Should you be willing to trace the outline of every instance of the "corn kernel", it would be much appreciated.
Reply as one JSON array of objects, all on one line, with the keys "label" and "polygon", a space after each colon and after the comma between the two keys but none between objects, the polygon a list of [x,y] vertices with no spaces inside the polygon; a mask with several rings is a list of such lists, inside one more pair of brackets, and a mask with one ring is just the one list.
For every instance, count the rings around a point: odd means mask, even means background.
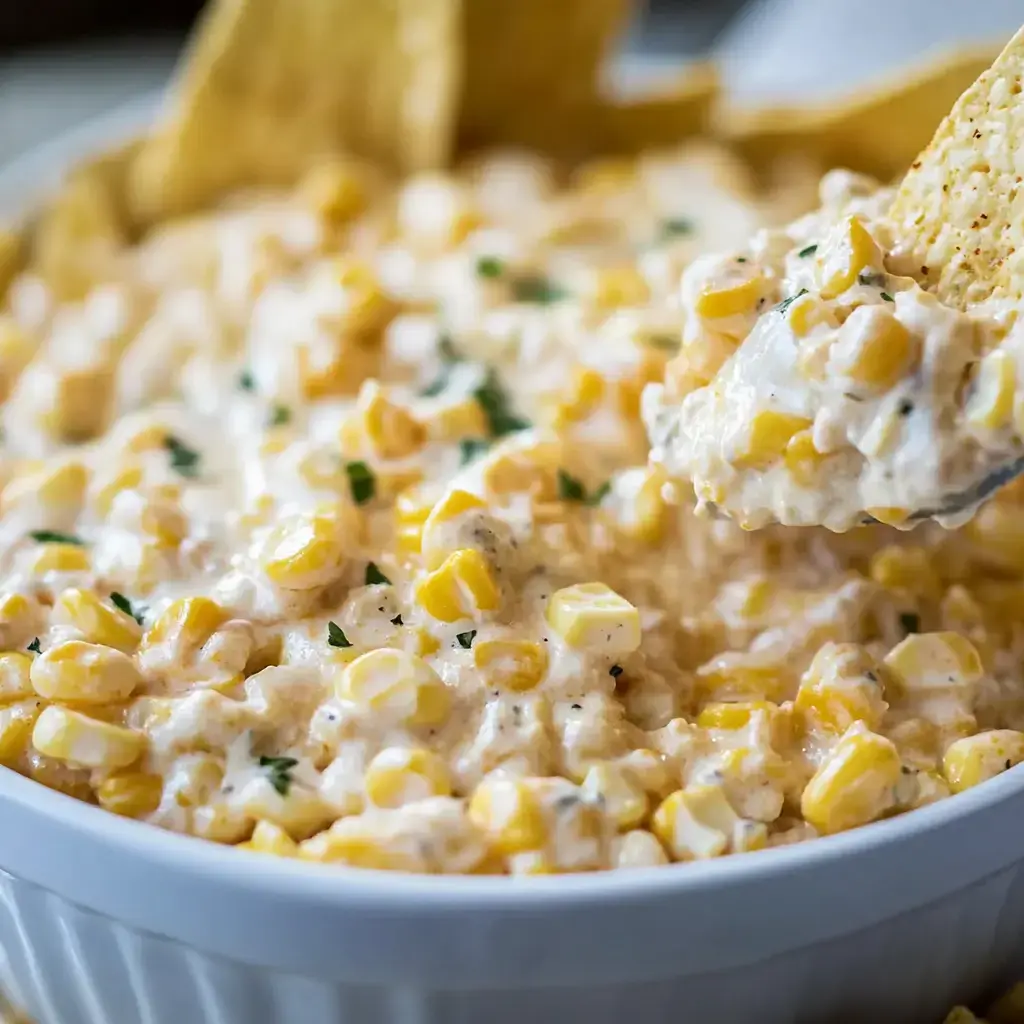
[{"label": "corn kernel", "polygon": [[655,811],[652,820],[652,830],[674,859],[678,861],[713,858],[725,854],[737,842],[745,847],[750,845],[744,840],[745,822],[734,812],[720,785],[691,785],[668,796]]},{"label": "corn kernel", "polygon": [[893,314],[888,308],[874,305],[860,307],[854,310],[839,331],[838,339],[832,347],[828,365],[830,372],[843,375],[861,384],[885,391],[912,372],[921,357],[921,343]]},{"label": "corn kernel", "polygon": [[5,513],[13,506],[27,499],[37,503],[47,509],[64,511],[69,514],[74,513],[81,507],[89,477],[88,472],[82,463],[74,461],[66,461],[46,465],[14,477],[5,485],[0,502],[0,509]]},{"label": "corn kernel", "polygon": [[738,264],[733,262],[720,267],[713,278],[704,282],[694,304],[694,311],[698,316],[708,319],[718,319],[756,313],[759,301],[766,295],[767,284],[759,270],[752,264]]},{"label": "corn kernel", "polygon": [[14,649],[23,648],[45,629],[45,618],[42,607],[34,597],[15,592],[0,595],[0,649]]},{"label": "corn kernel", "polygon": [[882,267],[882,253],[862,222],[854,217],[849,217],[833,229],[819,249],[817,262],[821,297],[827,299],[836,298],[856,283],[860,273],[869,267]]},{"label": "corn kernel", "polygon": [[816,327],[823,324],[834,325],[834,320],[830,315],[827,307],[816,297],[806,294],[795,299],[788,307],[787,315],[789,326],[797,338],[804,338]]},{"label": "corn kernel", "polygon": [[486,437],[488,433],[488,424],[482,408],[476,399],[470,398],[458,402],[445,405],[432,412],[427,421],[427,429],[430,440],[441,442],[453,442],[468,438],[479,438]]},{"label": "corn kernel", "polygon": [[0,703],[7,703],[14,700],[19,700],[32,697],[34,693],[30,680],[30,670],[33,659],[26,654],[18,652],[9,651],[0,653]]},{"label": "corn kernel", "polygon": [[[4,314],[0,318],[0,400],[6,400],[15,382],[34,354],[36,346],[32,338],[13,317]],[[0,294],[4,291],[0,285]]]},{"label": "corn kernel", "polygon": [[741,448],[734,456],[734,464],[740,468],[763,468],[783,454],[794,435],[810,427],[812,421],[804,417],[768,410],[756,414],[751,421],[749,434]]},{"label": "corn kernel", "polygon": [[1012,416],[1016,389],[1016,368],[1013,359],[1007,352],[996,350],[987,355],[978,366],[976,375],[970,387],[970,393],[965,408],[965,417],[972,427],[987,430],[997,430],[1009,424]]},{"label": "corn kernel", "polygon": [[51,434],[68,443],[80,443],[94,438],[106,429],[112,413],[114,390],[114,370],[106,364],[66,370],[58,376],[51,404],[43,416],[42,421]]},{"label": "corn kernel", "polygon": [[533,451],[518,451],[501,453],[488,459],[483,469],[482,477],[487,493],[500,497],[516,494],[530,495],[534,502],[551,502],[557,499],[556,464],[549,465],[543,451],[539,447]]},{"label": "corn kernel", "polygon": [[299,514],[276,528],[268,539],[264,550],[263,567],[267,577],[274,583],[288,590],[311,590],[331,582],[340,573],[350,528],[341,514],[323,511]]},{"label": "corn kernel", "polygon": [[663,495],[664,489],[667,482],[667,476],[661,467],[654,466],[644,470],[639,484],[632,496],[632,502],[627,517],[623,523],[623,528],[628,535],[648,545],[654,545],[662,540],[669,518],[669,510]]},{"label": "corn kernel", "polygon": [[957,740],[948,747],[943,758],[943,773],[953,792],[958,793],[990,779],[1024,760],[1024,733],[1008,729],[998,729],[983,732]]},{"label": "corn kernel", "polygon": [[573,371],[567,395],[556,407],[553,425],[557,428],[573,422],[582,422],[593,414],[603,401],[606,389],[605,379],[597,370],[584,366],[576,366]]},{"label": "corn kernel", "polygon": [[382,459],[400,459],[410,456],[422,448],[427,436],[426,427],[406,409],[388,399],[377,381],[372,380],[364,383],[360,390],[355,413],[367,440],[375,454]]},{"label": "corn kernel", "polygon": [[101,782],[96,791],[97,799],[101,807],[108,811],[126,817],[138,819],[144,818],[155,812],[161,801],[164,780],[158,775],[142,772],[120,772],[109,776]]},{"label": "corn kernel", "polygon": [[365,792],[369,800],[378,807],[394,808],[433,796],[448,796],[451,792],[451,781],[447,768],[442,760],[432,752],[421,748],[387,747],[375,756],[367,767],[364,779]]},{"label": "corn kernel", "polygon": [[763,714],[770,717],[779,711],[779,705],[769,701],[748,701],[744,702],[723,702],[706,704],[698,714],[697,724],[700,728],[709,729],[734,730],[741,729],[747,726],[755,714]]},{"label": "corn kernel", "polygon": [[82,638],[90,643],[103,645],[131,654],[137,647],[142,635],[142,629],[133,617],[116,608],[111,604],[101,601],[94,593],[76,588],[63,591],[53,607],[52,620],[57,624],[72,626],[81,634]]},{"label": "corn kernel", "polygon": [[300,859],[328,863],[342,863],[356,868],[413,872],[422,871],[422,861],[408,850],[390,848],[383,837],[368,832],[358,831],[355,819],[344,819],[352,830],[339,833],[333,828],[315,835],[299,844],[298,855]]},{"label": "corn kernel", "polygon": [[73,639],[50,648],[33,661],[30,671],[32,686],[36,693],[49,700],[94,704],[103,704],[127,699],[141,681],[141,676],[131,659],[116,649]]},{"label": "corn kernel", "polygon": [[546,613],[547,622],[570,647],[595,650],[609,656],[625,655],[639,648],[642,639],[639,610],[603,583],[588,583],[567,587],[555,592],[549,600]]},{"label": "corn kernel", "polygon": [[117,496],[123,492],[137,489],[141,486],[144,474],[142,466],[138,464],[133,464],[119,470],[111,476],[93,481],[90,498],[92,506],[101,518],[109,516]]},{"label": "corn kernel", "polygon": [[624,833],[616,845],[614,867],[624,869],[661,866],[670,862],[658,838],[650,832],[640,829],[635,829]]},{"label": "corn kernel", "polygon": [[874,821],[888,811],[895,803],[895,788],[901,776],[901,764],[899,755],[892,741],[857,726],[845,733],[809,781],[801,796],[801,810],[803,817],[822,833],[831,834]]},{"label": "corn kernel", "polygon": [[364,653],[345,667],[337,684],[337,696],[369,710],[387,714],[396,720],[411,725],[435,726],[447,717],[450,705],[450,694],[441,679],[427,663],[417,656],[397,649],[383,648]]},{"label": "corn kernel", "polygon": [[297,192],[299,200],[321,220],[333,227],[341,226],[358,216],[366,209],[368,198],[365,186],[357,169],[350,163],[341,159],[320,162],[310,169],[298,185]]},{"label": "corn kernel", "polygon": [[401,491],[397,496],[394,508],[396,543],[401,551],[411,554],[417,554],[421,551],[423,527],[434,505],[421,487],[413,486]]},{"label": "corn kernel", "polygon": [[146,746],[146,739],[143,734],[54,705],[44,709],[33,726],[32,743],[36,750],[49,757],[90,768],[117,769],[127,767],[140,757]]},{"label": "corn kernel", "polygon": [[468,805],[469,820],[486,835],[490,843],[498,852],[507,855],[540,848],[546,840],[546,828],[541,808],[535,794],[522,780],[497,777],[483,780],[474,791]]},{"label": "corn kernel", "polygon": [[629,773],[611,762],[592,765],[580,785],[585,794],[599,801],[604,811],[615,823],[621,832],[638,827],[648,815],[649,806],[647,794]]},{"label": "corn kernel", "polygon": [[594,272],[587,296],[594,305],[601,310],[611,310],[627,306],[640,306],[646,304],[650,297],[650,292],[646,281],[637,269],[631,266],[597,268]]},{"label": "corn kernel", "polygon": [[538,685],[546,673],[548,665],[548,655],[543,645],[532,641],[495,639],[491,640],[478,640],[473,647],[474,664],[488,688],[507,689],[517,692],[526,692]]},{"label": "corn kernel", "polygon": [[977,650],[968,639],[955,632],[911,634],[889,652],[884,661],[891,675],[904,691],[941,689],[959,686],[969,686],[981,679],[983,668]]},{"label": "corn kernel", "polygon": [[464,490],[456,488],[446,493],[427,515],[422,528],[421,551],[425,557],[427,568],[431,570],[437,569],[452,552],[453,533],[450,526],[467,512],[486,508],[485,503],[477,496]]},{"label": "corn kernel", "polygon": [[440,567],[419,582],[415,590],[417,603],[431,616],[443,622],[455,622],[465,618],[474,618],[500,607],[501,593],[489,564],[481,552],[469,548],[456,551],[447,557]]},{"label": "corn kernel", "polygon": [[264,819],[257,822],[253,831],[252,837],[245,843],[239,844],[239,848],[243,848],[255,852],[281,857],[297,857],[299,853],[299,847],[287,832],[276,823]]},{"label": "corn kernel", "polygon": [[806,487],[813,486],[819,468],[828,456],[818,450],[814,443],[812,429],[805,429],[797,432],[788,441],[783,453],[784,464],[796,483]]},{"label": "corn kernel", "polygon": [[829,642],[820,648],[802,678],[794,703],[797,710],[810,715],[827,729],[842,734],[856,721],[863,721],[870,728],[877,728],[888,707],[884,699],[881,670],[868,651],[856,644],[840,644]]},{"label": "corn kernel", "polygon": [[874,506],[865,509],[866,513],[878,522],[885,525],[894,526],[899,526],[906,522],[910,514],[907,509],[898,507],[882,507]]},{"label": "corn kernel", "polygon": [[193,650],[203,645],[221,625],[229,619],[229,613],[218,604],[205,596],[176,599],[163,611],[146,631],[142,638],[141,647],[143,651],[169,642],[183,651]]},{"label": "corn kernel", "polygon": [[901,590],[920,596],[932,595],[939,592],[942,584],[941,578],[935,567],[933,556],[923,547],[890,545],[883,548],[872,556],[869,571],[872,579],[888,589]]},{"label": "corn kernel", "polygon": [[65,573],[89,571],[90,565],[89,552],[82,546],[68,543],[52,542],[39,545],[28,567],[35,576],[51,572]]},{"label": "corn kernel", "polygon": [[396,306],[384,291],[379,280],[371,267],[361,261],[345,257],[338,260],[331,266],[331,273],[342,290],[345,306],[339,325],[342,330],[365,342],[379,340],[381,334],[396,312]]},{"label": "corn kernel", "polygon": [[0,706],[0,764],[7,766],[14,766],[24,753],[29,743],[33,726],[43,707],[43,703],[37,698],[29,698]]}]

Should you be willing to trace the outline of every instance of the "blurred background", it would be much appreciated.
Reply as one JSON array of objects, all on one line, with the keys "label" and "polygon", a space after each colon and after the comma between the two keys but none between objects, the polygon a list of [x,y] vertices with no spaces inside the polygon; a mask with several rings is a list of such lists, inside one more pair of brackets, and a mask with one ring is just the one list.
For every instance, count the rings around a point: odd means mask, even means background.
[{"label": "blurred background", "polygon": [[[625,52],[634,65],[638,56],[657,68],[711,53],[721,60],[735,101],[755,105],[779,101],[828,100],[907,63],[924,61],[943,49],[1004,39],[1024,21],[1024,0],[796,0],[648,0],[647,10],[625,40]],[[54,135],[155,90],[166,81],[186,33],[203,2],[199,0],[0,0],[0,165]]]}]

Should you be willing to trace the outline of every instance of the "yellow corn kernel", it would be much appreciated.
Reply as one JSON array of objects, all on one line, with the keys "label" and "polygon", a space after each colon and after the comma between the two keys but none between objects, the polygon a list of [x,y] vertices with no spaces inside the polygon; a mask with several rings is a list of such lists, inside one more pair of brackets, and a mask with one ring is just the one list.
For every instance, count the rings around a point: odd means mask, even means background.
[{"label": "yellow corn kernel", "polygon": [[345,667],[337,683],[338,697],[375,712],[384,713],[405,724],[429,726],[439,724],[447,717],[450,706],[450,696],[444,683],[429,665],[418,656],[393,648],[380,648],[363,654]]},{"label": "yellow corn kernel", "polygon": [[406,627],[402,632],[403,648],[418,656],[425,657],[435,654],[441,647],[440,641],[421,627]]},{"label": "yellow corn kernel", "polygon": [[262,819],[256,823],[252,836],[247,842],[238,844],[238,848],[242,848],[255,852],[281,857],[297,857],[299,853],[299,846],[284,829],[277,824],[268,820]]},{"label": "yellow corn kernel", "polygon": [[[389,848],[383,836],[357,830],[353,823],[349,831],[339,832],[332,828],[317,834],[299,844],[298,855],[300,859],[325,863],[341,863],[356,868],[413,872],[422,871],[422,861],[408,850]],[[355,819],[345,819],[350,823]]]},{"label": "yellow corn kernel", "polygon": [[822,833],[829,834],[842,831],[876,820],[894,805],[896,785],[901,775],[900,757],[894,744],[886,738],[856,726],[845,733],[809,781],[801,796],[801,811],[804,818]]},{"label": "yellow corn kernel", "polygon": [[451,531],[448,526],[469,511],[487,508],[482,499],[467,491],[456,488],[445,494],[429,513],[423,523],[421,550],[425,557],[428,570],[436,570],[451,552]]},{"label": "yellow corn kernel", "polygon": [[806,336],[816,327],[823,324],[834,325],[834,320],[830,315],[827,307],[817,298],[807,293],[797,298],[790,304],[786,313],[789,325],[794,334],[798,339]]},{"label": "yellow corn kernel", "polygon": [[608,196],[622,191],[635,184],[637,177],[637,168],[635,162],[627,158],[613,157],[604,157],[589,160],[574,171],[572,178],[572,186],[580,192],[596,196]]},{"label": "yellow corn kernel", "polygon": [[747,701],[745,702],[722,702],[705,704],[698,715],[697,724],[700,728],[709,729],[736,730],[748,726],[753,715],[760,713],[770,717],[779,711],[779,705],[769,701]]},{"label": "yellow corn kernel", "polygon": [[339,574],[345,553],[345,543],[351,527],[341,515],[327,510],[299,514],[273,531],[264,549],[263,568],[267,576],[273,583],[290,590],[309,590],[328,584]]},{"label": "yellow corn kernel", "polygon": [[7,703],[11,701],[32,697],[34,693],[30,680],[30,670],[33,659],[26,654],[12,651],[0,652],[0,703]]},{"label": "yellow corn kernel", "polygon": [[138,489],[142,484],[144,473],[142,466],[138,464],[133,464],[118,470],[114,474],[98,480],[93,481],[90,498],[92,506],[100,517],[105,518],[109,515],[117,496],[123,492]]},{"label": "yellow corn kernel", "polygon": [[387,747],[381,751],[372,759],[365,772],[364,783],[367,798],[378,807],[393,808],[434,796],[448,796],[451,792],[451,781],[447,767],[439,757],[432,752],[421,748]]},{"label": "yellow corn kernel", "polygon": [[808,487],[812,486],[822,463],[826,460],[827,455],[817,450],[813,440],[813,430],[805,429],[797,432],[788,441],[783,453],[784,464],[796,483]]},{"label": "yellow corn kernel", "polygon": [[433,505],[421,488],[414,486],[401,491],[398,495],[395,504],[395,526],[396,542],[400,550],[410,554],[418,554],[421,550],[424,524],[431,513]]},{"label": "yellow corn kernel", "polygon": [[45,616],[41,605],[36,598],[15,592],[0,595],[0,649],[21,649],[34,639],[45,627]]},{"label": "yellow corn kernel", "polygon": [[142,651],[169,642],[186,650],[201,647],[220,626],[230,618],[229,613],[213,600],[205,597],[178,598],[170,604],[144,633],[141,644]]},{"label": "yellow corn kernel", "polygon": [[75,588],[63,591],[54,606],[52,614],[53,622],[74,627],[88,643],[104,645],[131,654],[138,647],[142,634],[142,628],[133,617],[116,608],[112,604],[102,601],[92,592]]},{"label": "yellow corn kernel", "polygon": [[68,443],[80,443],[94,438],[105,430],[111,417],[114,391],[114,372],[111,366],[103,364],[66,370],[57,377],[51,405],[41,419],[51,434]]},{"label": "yellow corn kernel", "polygon": [[640,829],[634,829],[623,834],[616,845],[614,864],[616,868],[623,869],[661,866],[667,864],[669,860],[661,843],[653,833]]},{"label": "yellow corn kernel", "polygon": [[628,516],[623,520],[623,528],[627,534],[647,545],[654,545],[662,540],[669,517],[669,510],[664,497],[664,489],[667,483],[667,476],[661,467],[655,466],[645,469],[639,485],[633,494]]},{"label": "yellow corn kernel", "polygon": [[908,636],[888,653],[883,661],[895,681],[904,691],[939,689],[971,685],[981,678],[983,670],[979,654],[971,642],[960,634],[952,632],[917,633]]},{"label": "yellow corn kernel", "polygon": [[138,819],[144,818],[155,812],[161,802],[163,787],[163,780],[159,775],[143,772],[120,772],[111,775],[100,783],[96,791],[97,799],[101,807],[110,812],[126,817]]},{"label": "yellow corn kernel", "polygon": [[342,258],[336,261],[332,269],[333,276],[344,292],[345,306],[340,325],[344,331],[364,341],[376,341],[396,312],[396,306],[384,291],[379,280],[371,267],[360,261],[349,258]]},{"label": "yellow corn kernel", "polygon": [[853,311],[840,330],[837,340],[831,349],[828,366],[830,371],[848,377],[860,384],[884,390],[891,388],[896,382],[910,374],[921,357],[921,343],[886,307],[874,305],[860,307]]},{"label": "yellow corn kernel", "polygon": [[593,650],[609,656],[622,656],[638,649],[641,642],[641,628],[639,610],[602,582],[573,585],[556,591],[549,600],[546,613],[547,624],[571,647]]},{"label": "yellow corn kernel", "polygon": [[309,209],[321,220],[334,227],[343,225],[361,214],[367,208],[368,196],[361,176],[351,163],[342,159],[331,159],[317,164],[308,171],[297,187],[297,195],[300,202]]},{"label": "yellow corn kernel", "polygon": [[483,483],[488,494],[501,497],[514,494],[527,494],[536,502],[544,503],[555,501],[557,497],[557,463],[548,464],[543,447],[539,446],[532,451],[518,451],[502,453],[488,458],[482,472]]},{"label": "yellow corn kernel", "polygon": [[820,648],[802,678],[794,703],[797,710],[810,715],[826,729],[842,734],[856,721],[862,721],[870,728],[877,728],[888,707],[883,695],[882,673],[875,660],[866,649],[857,644],[829,642]]},{"label": "yellow corn kernel", "polygon": [[474,664],[488,688],[508,689],[518,692],[526,692],[538,685],[546,673],[548,666],[548,654],[543,645],[532,641],[495,639],[491,640],[478,640],[473,646]]},{"label": "yellow corn kernel", "polygon": [[766,280],[754,264],[739,264],[734,261],[722,266],[710,280],[704,282],[694,304],[694,312],[702,318],[717,319],[756,313],[759,301],[766,295]]},{"label": "yellow corn kernel", "polygon": [[364,382],[357,401],[356,413],[366,438],[375,454],[382,459],[400,459],[412,455],[423,447],[427,436],[426,427],[406,409],[388,399],[376,380]]},{"label": "yellow corn kernel", "polygon": [[843,222],[835,227],[818,250],[817,265],[820,284],[819,291],[823,299],[831,299],[837,297],[855,284],[860,273],[869,267],[882,267],[882,255],[878,246],[861,221],[853,217],[847,217]]},{"label": "yellow corn kernel", "polygon": [[31,361],[36,346],[30,334],[10,315],[1,315],[0,320],[0,400],[5,400],[18,377],[27,364]]},{"label": "yellow corn kernel", "polygon": [[[343,334],[337,343],[335,350],[324,357],[303,344],[295,348],[295,367],[303,396],[311,400],[355,394],[362,383],[380,371],[380,357],[376,344],[363,344],[363,340],[359,335],[349,336]],[[346,326],[342,322],[338,329],[344,331]]]},{"label": "yellow corn kernel", "polygon": [[804,417],[768,410],[756,414],[751,421],[749,433],[733,460],[738,468],[763,468],[783,454],[794,435],[810,427],[812,421]]},{"label": "yellow corn kernel", "polygon": [[737,843],[745,848],[751,847],[744,838],[747,823],[735,813],[720,785],[691,785],[668,795],[654,813],[651,826],[653,832],[676,861],[684,861],[712,858],[723,855]]},{"label": "yellow corn kernel", "polygon": [[474,549],[461,549],[448,556],[439,568],[432,572],[417,584],[415,593],[417,602],[429,615],[442,622],[455,622],[461,619],[477,617],[482,613],[497,610],[501,601],[501,593],[491,567],[482,553]]},{"label": "yellow corn kernel", "polygon": [[54,705],[44,709],[36,721],[32,733],[32,742],[35,749],[46,756],[85,767],[113,770],[126,767],[139,759],[146,746],[146,739],[143,734]]},{"label": "yellow corn kernel", "polygon": [[427,429],[430,440],[441,442],[453,442],[468,438],[479,438],[486,437],[488,433],[488,424],[482,408],[476,399],[468,398],[456,403],[447,404],[433,411],[427,421]]},{"label": "yellow corn kernel", "polygon": [[485,779],[474,790],[468,806],[468,815],[471,822],[486,835],[492,846],[500,853],[508,855],[543,847],[547,832],[542,810],[535,794],[523,781],[510,778],[494,777]]},{"label": "yellow corn kernel", "polygon": [[24,753],[29,743],[33,726],[43,707],[43,703],[37,698],[29,698],[0,706],[0,764],[11,766],[17,763]]},{"label": "yellow corn kernel", "polygon": [[604,378],[597,370],[584,366],[575,366],[567,395],[556,408],[554,425],[558,427],[567,423],[585,421],[599,406],[605,398],[606,382]]},{"label": "yellow corn kernel", "polygon": [[648,795],[630,773],[617,765],[609,763],[591,765],[580,787],[585,794],[599,801],[604,811],[615,823],[621,832],[638,827],[647,816],[649,809]]},{"label": "yellow corn kernel", "polygon": [[965,408],[965,417],[972,427],[988,430],[997,430],[1009,424],[1012,416],[1016,387],[1016,368],[1012,357],[1006,351],[996,350],[984,357],[970,386],[969,396]]},{"label": "yellow corn kernel", "polygon": [[34,575],[40,575],[50,572],[58,572],[63,573],[88,571],[90,567],[89,552],[82,546],[70,543],[52,542],[40,545],[33,555],[29,568]]},{"label": "yellow corn kernel", "polygon": [[878,522],[890,526],[899,526],[907,521],[910,514],[908,510],[900,507],[875,507],[865,508],[866,513]]},{"label": "yellow corn kernel", "polygon": [[628,306],[640,306],[646,304],[650,297],[650,291],[645,279],[635,267],[631,266],[621,267],[601,267],[594,271],[588,297],[595,306],[603,310],[611,310]]},{"label": "yellow corn kernel", "polygon": [[958,793],[990,779],[1024,760],[1024,733],[1009,729],[998,729],[983,732],[957,740],[948,747],[943,758],[942,769],[945,777],[954,793]]},{"label": "yellow corn kernel", "polygon": [[932,595],[941,591],[941,577],[935,566],[933,557],[928,550],[922,547],[890,545],[875,553],[871,559],[869,571],[872,579],[888,589],[905,591],[919,596]]},{"label": "yellow corn kernel", "polygon": [[93,704],[106,704],[127,699],[141,681],[140,673],[130,658],[120,651],[113,648],[76,640],[64,642],[50,648],[33,660],[30,672],[31,683],[36,693],[48,700]]},{"label": "yellow corn kernel", "polygon": [[26,499],[31,500],[48,509],[72,511],[81,507],[89,477],[88,472],[82,463],[74,461],[64,461],[20,474],[9,480],[3,490],[0,509],[5,513],[14,505]]}]

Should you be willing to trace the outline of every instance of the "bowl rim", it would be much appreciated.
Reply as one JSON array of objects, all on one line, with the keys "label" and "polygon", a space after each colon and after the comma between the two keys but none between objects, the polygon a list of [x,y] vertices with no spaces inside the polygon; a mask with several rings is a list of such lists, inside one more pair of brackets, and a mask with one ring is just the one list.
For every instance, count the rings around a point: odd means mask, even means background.
[{"label": "bowl rim", "polygon": [[[741,855],[634,869],[518,877],[474,875],[423,875],[308,862],[245,851],[119,816],[56,791],[0,765],[0,803],[7,800],[55,824],[177,872],[203,875],[238,888],[350,905],[354,900],[386,910],[407,907],[411,899],[424,909],[533,910],[625,901],[668,894],[678,897],[697,890],[728,888],[737,882],[764,882],[880,848],[895,846],[916,836],[957,826],[1014,797],[1024,786],[1024,764],[969,790],[903,814],[837,834]],[[35,199],[56,186],[72,162],[143,131],[162,101],[161,91],[144,94],[17,157],[0,168],[0,213],[17,202],[23,214]]]}]

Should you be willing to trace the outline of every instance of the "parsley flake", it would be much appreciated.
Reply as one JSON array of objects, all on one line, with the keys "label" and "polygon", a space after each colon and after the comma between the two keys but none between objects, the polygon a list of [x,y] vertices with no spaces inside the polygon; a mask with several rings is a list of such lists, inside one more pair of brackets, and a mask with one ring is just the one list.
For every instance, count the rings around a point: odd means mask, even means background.
[{"label": "parsley flake", "polygon": [[805,258],[814,254],[818,248],[818,244],[811,244],[800,250],[797,255],[801,258]]},{"label": "parsley flake", "polygon": [[28,534],[33,540],[39,543],[55,543],[68,544],[78,546],[84,546],[84,541],[77,536],[56,531],[44,530],[32,531]]},{"label": "parsley flake", "polygon": [[286,406],[277,403],[273,408],[269,421],[269,426],[278,426],[286,424],[291,420],[291,410]]},{"label": "parsley flake", "polygon": [[198,465],[200,458],[200,454],[183,443],[172,435],[166,435],[162,446],[169,452],[171,468],[184,477],[193,478],[198,475]]},{"label": "parsley flake", "polygon": [[904,612],[899,614],[899,619],[901,627],[907,635],[919,633],[920,629],[920,617],[916,613],[908,612]]},{"label": "parsley flake", "polygon": [[895,302],[894,298],[888,293],[884,291],[880,293],[883,300],[889,302]]},{"label": "parsley flake", "polygon": [[501,276],[504,271],[504,262],[495,256],[482,256],[477,259],[475,268],[477,276],[488,279],[495,279]]},{"label": "parsley flake", "polygon": [[130,601],[122,594],[115,591],[110,594],[111,603],[119,610],[133,619],[141,626],[143,622],[143,615],[134,610]]},{"label": "parsley flake", "polygon": [[742,264],[748,262],[747,257],[746,257],[741,256],[736,258],[736,262]]},{"label": "parsley flake", "polygon": [[558,496],[560,500],[582,502],[586,501],[586,490],[583,484],[564,470],[560,468],[557,473]]},{"label": "parsley flake", "polygon": [[587,504],[591,506],[598,506],[610,492],[612,486],[610,481],[606,481],[593,491],[587,500]]},{"label": "parsley flake", "polygon": [[252,392],[255,388],[255,381],[251,372],[247,368],[239,374],[237,381],[238,387],[242,390]]},{"label": "parsley flake", "polygon": [[292,782],[291,770],[299,763],[296,758],[284,756],[261,756],[258,762],[260,767],[268,768],[268,780],[277,793],[282,796],[287,796]]},{"label": "parsley flake", "polygon": [[540,275],[526,274],[515,279],[512,286],[513,296],[516,302],[541,304],[551,304],[565,298],[568,293],[562,288]]},{"label": "parsley flake", "polygon": [[337,648],[347,648],[353,646],[342,629],[333,621],[329,621],[328,626],[328,645]]},{"label": "parsley flake", "polygon": [[351,495],[354,502],[358,505],[362,505],[373,499],[376,489],[376,480],[373,472],[364,461],[347,462],[344,468],[348,477]]},{"label": "parsley flake", "polygon": [[396,626],[400,626],[404,625],[403,618],[400,613],[390,620],[391,624]]},{"label": "parsley flake", "polygon": [[463,649],[470,649],[477,633],[476,629],[469,631],[460,633],[455,636],[458,643]]},{"label": "parsley flake", "polygon": [[674,217],[665,219],[661,224],[660,231],[661,238],[665,240],[677,237],[683,237],[692,234],[695,229],[695,225],[692,219],[684,217]]},{"label": "parsley flake", "polygon": [[795,294],[783,300],[774,307],[775,311],[783,313],[799,298],[808,293],[807,288],[802,288]]},{"label": "parsley flake", "polygon": [[864,286],[872,287],[880,287],[885,284],[886,276],[884,273],[870,272],[858,274],[858,283]]},{"label": "parsley flake", "polygon": [[460,465],[464,466],[474,461],[483,454],[490,448],[490,442],[484,439],[476,438],[466,438],[459,441],[460,451]]},{"label": "parsley flake", "polygon": [[40,639],[37,635],[32,642],[28,644],[26,649],[34,653],[41,653],[41,648]]},{"label": "parsley flake", "polygon": [[374,562],[370,561],[367,565],[365,572],[365,585],[369,586],[381,584],[390,585],[391,581],[385,576]]},{"label": "parsley flake", "polygon": [[499,437],[530,428],[531,424],[526,420],[516,415],[512,410],[509,399],[496,372],[492,369],[488,371],[484,382],[474,390],[473,395],[483,410],[491,437]]},{"label": "parsley flake", "polygon": [[620,665],[616,664],[609,669],[609,673],[613,678],[617,678],[622,675],[624,670]]},{"label": "parsley flake", "polygon": [[433,381],[420,391],[421,397],[436,397],[445,391],[449,385],[452,367],[456,364],[463,361],[461,356],[455,348],[450,338],[441,335],[437,343],[437,353],[441,363],[440,371]]}]

